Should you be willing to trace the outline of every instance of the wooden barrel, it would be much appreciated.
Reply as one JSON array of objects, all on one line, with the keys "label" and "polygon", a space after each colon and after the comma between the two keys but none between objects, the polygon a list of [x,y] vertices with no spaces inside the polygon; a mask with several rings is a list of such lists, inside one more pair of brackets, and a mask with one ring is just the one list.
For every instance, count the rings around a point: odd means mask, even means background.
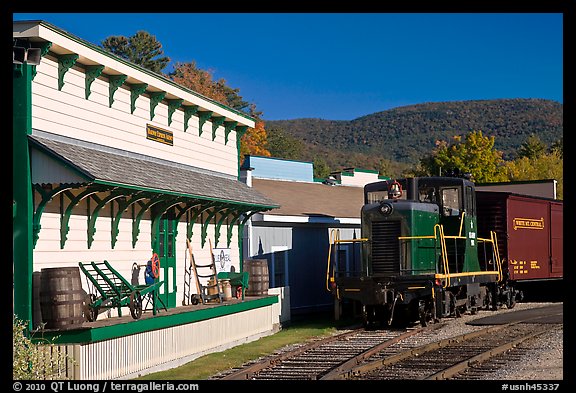
[{"label": "wooden barrel", "polygon": [[247,296],[264,296],[268,295],[269,284],[268,263],[267,259],[249,259],[244,261],[243,270],[249,273],[248,287],[244,294]]},{"label": "wooden barrel", "polygon": [[80,271],[78,267],[63,267],[61,268],[45,268],[41,270],[40,295],[40,303],[42,314],[42,319],[45,324],[45,329],[50,329],[65,330],[79,327],[85,320],[83,313],[83,305],[85,301],[86,294],[82,288],[80,275]]}]

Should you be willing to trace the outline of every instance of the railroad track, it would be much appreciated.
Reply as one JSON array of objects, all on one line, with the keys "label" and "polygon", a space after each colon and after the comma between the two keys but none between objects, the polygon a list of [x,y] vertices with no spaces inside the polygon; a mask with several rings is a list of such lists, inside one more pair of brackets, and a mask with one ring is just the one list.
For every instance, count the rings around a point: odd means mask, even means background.
[{"label": "railroad track", "polygon": [[330,379],[390,380],[395,379],[412,380],[430,379],[434,380],[449,379],[458,376],[462,379],[466,371],[475,365],[501,354],[517,346],[524,341],[544,333],[549,330],[549,326],[516,322],[508,324],[488,327],[478,331],[434,342],[394,353],[381,352],[368,361],[341,373],[333,374]]},{"label": "railroad track", "polygon": [[330,378],[353,367],[379,352],[410,337],[417,335],[430,335],[444,324],[437,324],[424,328],[420,327],[394,330],[368,331],[364,329],[358,329],[324,339],[316,341],[292,351],[268,358],[240,369],[234,370],[225,375],[217,376],[212,379],[229,380],[284,380],[288,379],[311,380]]}]

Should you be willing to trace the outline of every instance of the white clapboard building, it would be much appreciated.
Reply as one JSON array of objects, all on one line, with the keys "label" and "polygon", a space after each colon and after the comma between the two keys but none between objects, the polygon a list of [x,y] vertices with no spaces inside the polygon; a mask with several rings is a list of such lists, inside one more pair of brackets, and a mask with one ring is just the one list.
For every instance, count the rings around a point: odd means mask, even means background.
[{"label": "white clapboard building", "polygon": [[[30,329],[44,329],[42,337],[53,337],[76,361],[67,376],[74,379],[103,379],[128,378],[181,364],[201,355],[272,333],[279,321],[277,296],[246,297],[212,304],[190,304],[190,293],[197,293],[194,278],[191,285],[187,274],[191,258],[185,239],[189,239],[196,264],[211,264],[211,247],[228,250],[232,270],[242,272],[242,235],[244,225],[253,214],[279,207],[276,203],[239,181],[240,137],[256,121],[249,116],[196,93],[163,76],[133,64],[44,21],[13,22],[13,210],[14,314],[29,324]],[[108,307],[104,300],[93,321],[84,320],[66,325],[66,315],[60,315],[65,323],[59,328],[46,329],[46,309],[51,307],[46,291],[68,296],[70,303],[77,301],[76,293],[83,293],[83,313],[103,298],[79,265],[107,261],[114,271],[135,286],[145,285],[144,268],[155,253],[160,261],[156,280],[157,290],[148,293],[148,301],[157,296],[150,310],[144,303],[141,317],[133,317],[134,298],[120,294],[114,300],[123,302],[121,307]],[[62,272],[80,272],[80,285],[74,277],[62,278]],[[53,281],[46,281],[44,272],[55,272]]]}]

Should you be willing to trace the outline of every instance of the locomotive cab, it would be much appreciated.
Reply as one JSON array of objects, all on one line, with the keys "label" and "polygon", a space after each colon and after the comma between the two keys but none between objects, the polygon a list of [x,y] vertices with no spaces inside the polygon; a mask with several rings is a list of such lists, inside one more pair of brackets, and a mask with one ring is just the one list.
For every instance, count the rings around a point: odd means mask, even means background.
[{"label": "locomotive cab", "polygon": [[424,177],[383,181],[369,184],[364,187],[364,205],[362,209],[361,246],[362,272],[333,272],[333,291],[337,297],[353,299],[362,303],[366,322],[376,322],[390,324],[394,318],[419,320],[424,324],[428,321],[469,309],[474,312],[485,296],[480,285],[497,282],[500,276],[497,251],[491,239],[478,239],[476,233],[476,206],[474,184],[467,179],[447,177]]}]

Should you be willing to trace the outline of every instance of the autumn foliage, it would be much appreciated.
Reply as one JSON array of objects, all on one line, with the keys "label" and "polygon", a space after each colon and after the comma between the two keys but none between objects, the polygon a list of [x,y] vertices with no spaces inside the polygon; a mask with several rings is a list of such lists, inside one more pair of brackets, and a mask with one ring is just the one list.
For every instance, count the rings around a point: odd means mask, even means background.
[{"label": "autumn foliage", "polygon": [[177,63],[173,71],[170,75],[173,81],[205,96],[227,105],[227,96],[224,88],[225,84],[224,80],[217,81],[213,81],[212,73],[198,68],[195,61],[185,63]]},{"label": "autumn foliage", "polygon": [[266,149],[267,141],[267,134],[265,128],[265,123],[262,121],[257,121],[254,128],[249,128],[246,133],[242,136],[241,141],[241,147],[240,151],[241,157],[248,155],[263,156],[270,157],[271,153]]}]

